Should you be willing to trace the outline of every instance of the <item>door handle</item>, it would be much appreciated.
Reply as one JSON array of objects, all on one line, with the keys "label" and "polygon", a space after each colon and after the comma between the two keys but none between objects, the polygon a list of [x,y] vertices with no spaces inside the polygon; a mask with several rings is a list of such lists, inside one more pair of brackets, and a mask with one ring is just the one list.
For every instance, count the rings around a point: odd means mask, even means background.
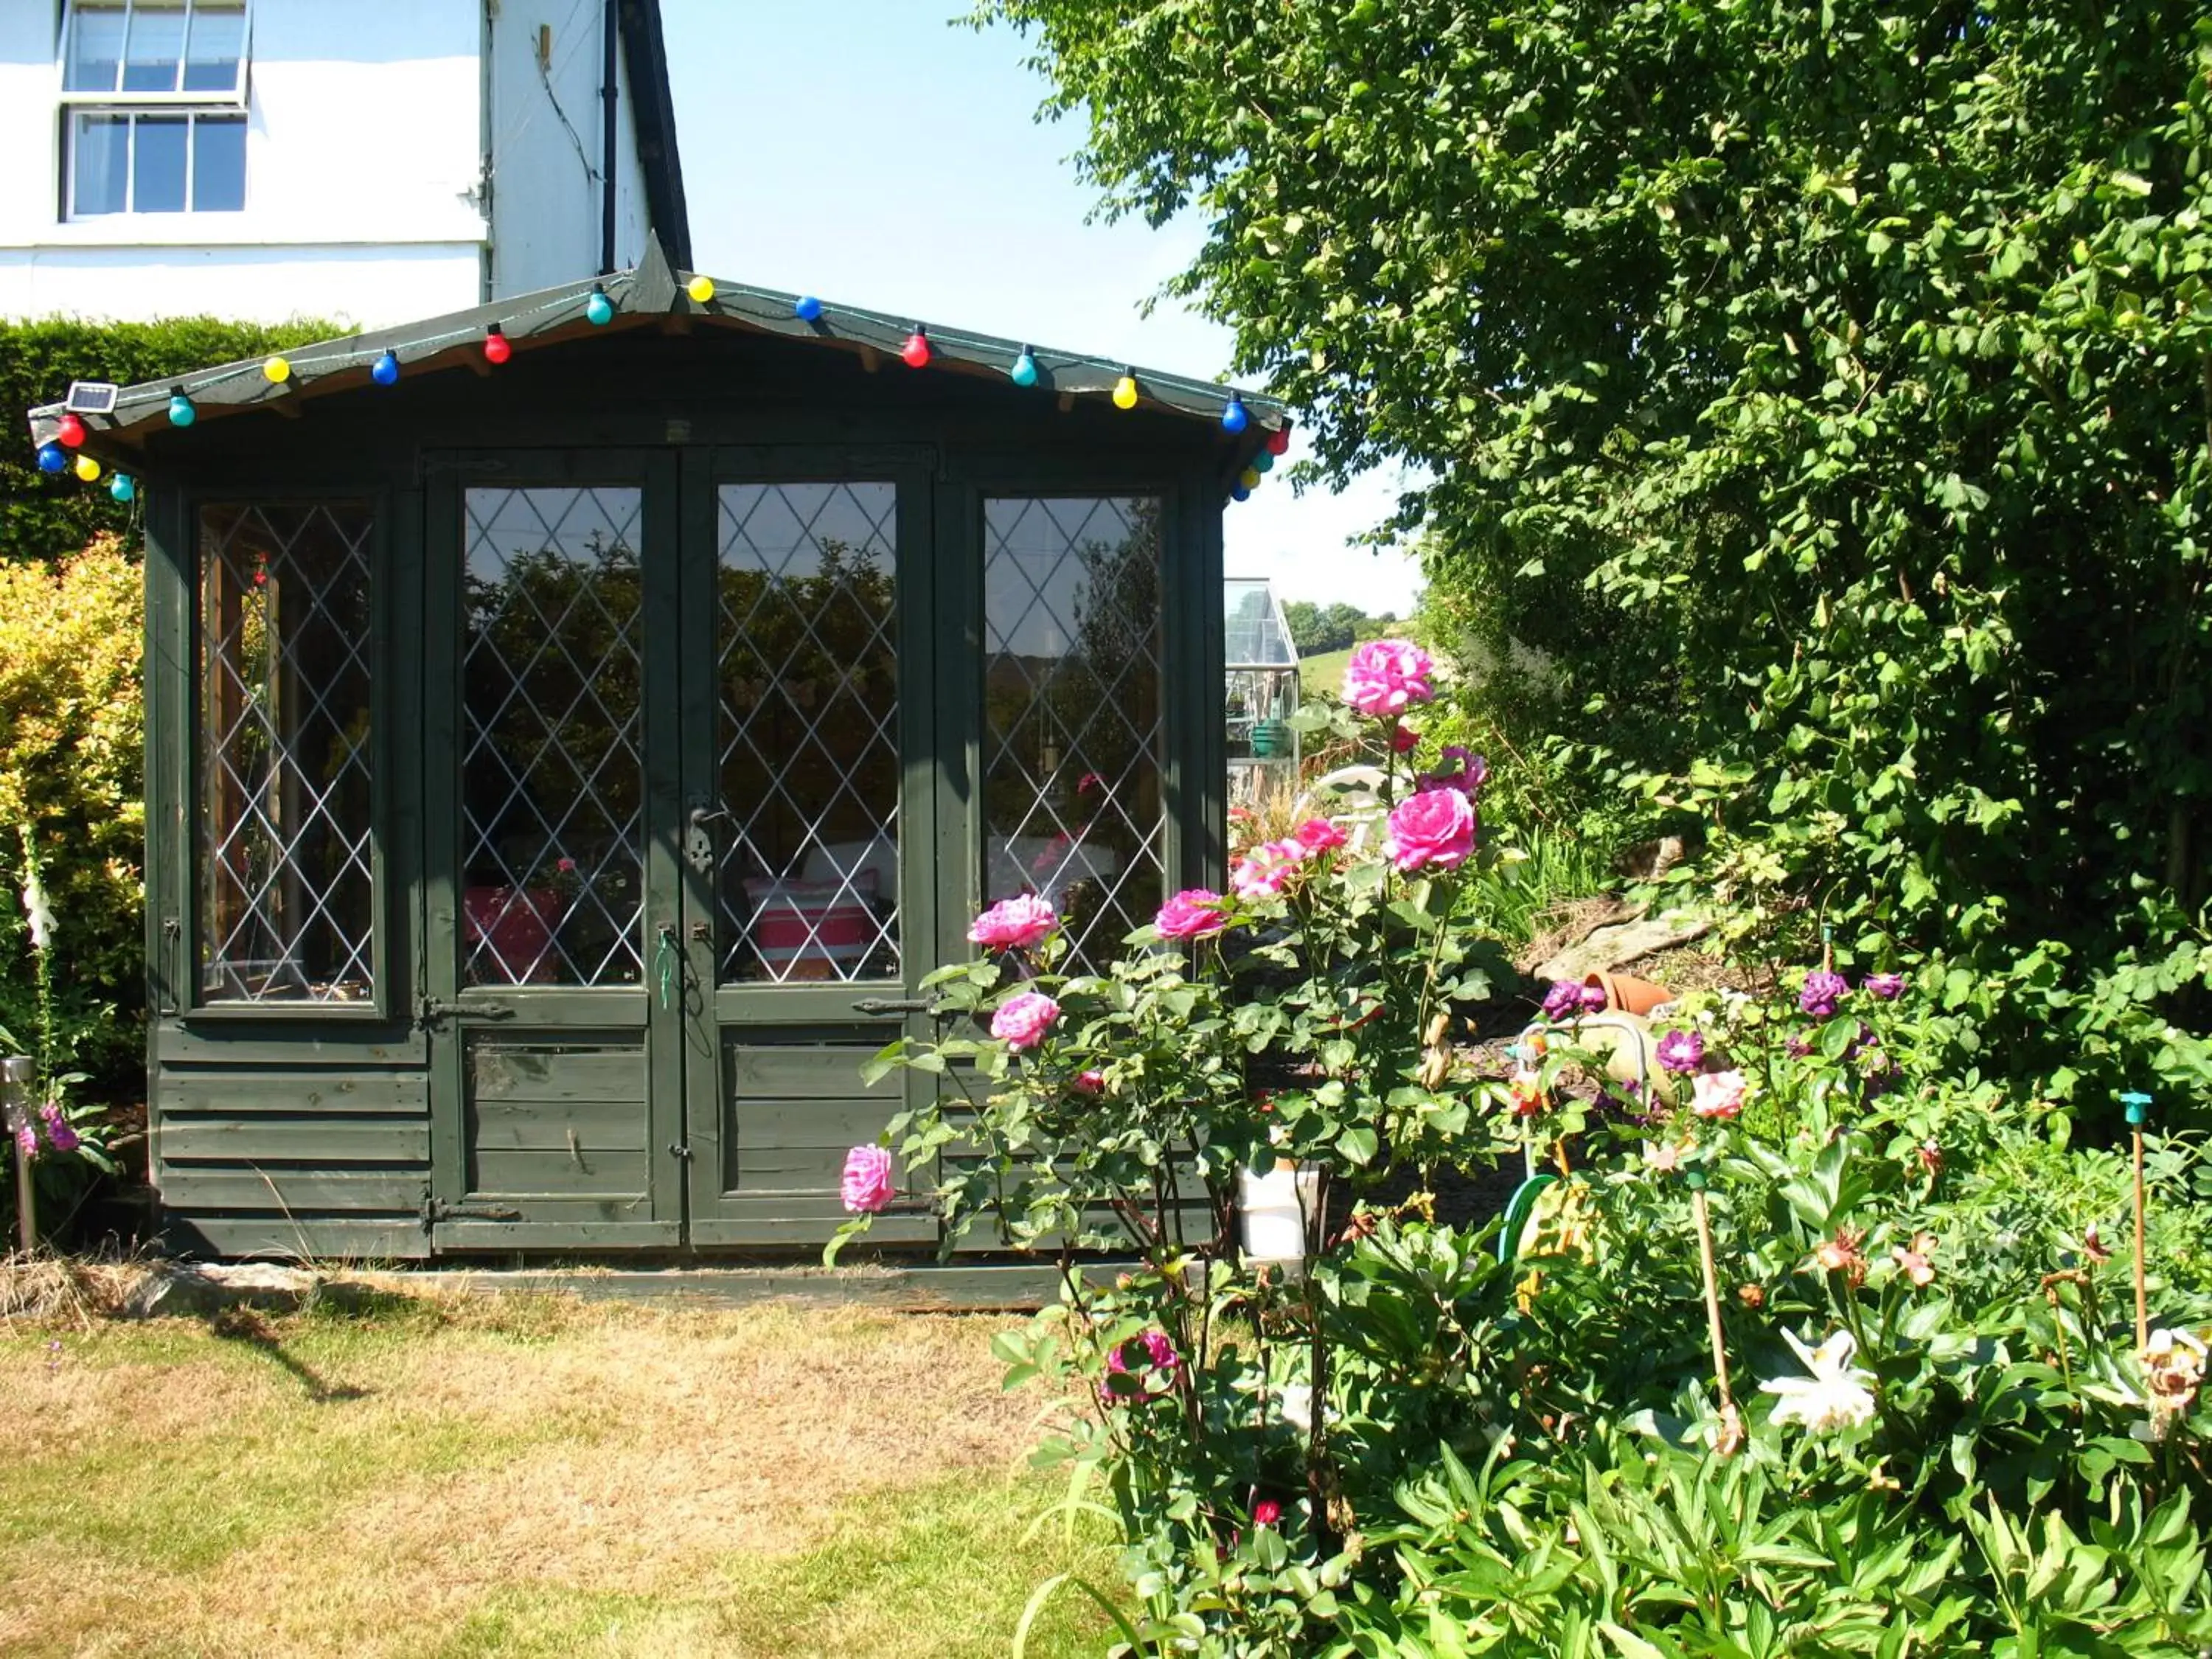
[{"label": "door handle", "polygon": [[695,804],[690,812],[684,842],[684,857],[695,871],[702,875],[713,875],[715,863],[715,839],[710,825],[719,820],[728,820],[732,817],[726,808],[711,808],[703,804]]},{"label": "door handle", "polygon": [[851,1005],[855,1012],[870,1016],[933,1012],[935,1007],[934,997],[896,999],[872,997],[858,1000]]}]

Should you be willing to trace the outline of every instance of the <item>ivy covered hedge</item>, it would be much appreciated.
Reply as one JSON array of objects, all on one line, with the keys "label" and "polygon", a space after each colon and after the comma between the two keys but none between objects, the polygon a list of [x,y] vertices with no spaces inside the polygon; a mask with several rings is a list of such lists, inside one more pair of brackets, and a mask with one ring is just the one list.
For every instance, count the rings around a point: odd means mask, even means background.
[{"label": "ivy covered hedge", "polygon": [[1195,207],[1209,235],[1181,286],[1237,331],[1239,366],[1301,407],[1323,473],[1410,460],[1433,480],[1406,508],[1429,529],[1431,580],[1466,599],[1481,628],[1547,653],[1558,734],[1593,790],[1627,783],[1715,843],[1705,868],[1786,960],[1831,925],[1846,963],[1925,951],[1953,1007],[1974,1010],[2004,1062],[2049,1092],[2098,1095],[2122,1079],[2192,1092],[2212,1082],[2204,903],[2212,887],[2212,17],[2171,0],[2074,9],[2003,0],[1903,9],[1855,0],[1763,6],[1376,0],[1306,8],[1230,0],[985,0],[980,12],[1030,29],[1058,110],[1090,121],[1083,161],[1113,209],[1159,219]]}]

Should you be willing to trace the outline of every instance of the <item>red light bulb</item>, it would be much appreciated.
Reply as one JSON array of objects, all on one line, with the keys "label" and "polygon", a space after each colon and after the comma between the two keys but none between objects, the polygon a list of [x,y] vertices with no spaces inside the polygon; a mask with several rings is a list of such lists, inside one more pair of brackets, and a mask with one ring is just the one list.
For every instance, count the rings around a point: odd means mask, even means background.
[{"label": "red light bulb", "polygon": [[493,325],[489,330],[483,344],[483,351],[486,360],[495,365],[507,362],[512,355],[512,346],[498,325]]},{"label": "red light bulb", "polygon": [[916,326],[907,339],[901,354],[903,361],[911,368],[918,369],[927,366],[932,359],[932,350],[925,329]]},{"label": "red light bulb", "polygon": [[77,415],[72,412],[64,414],[58,423],[56,437],[63,446],[74,448],[82,445],[87,434],[84,424]]},{"label": "red light bulb", "polygon": [[1279,457],[1286,453],[1291,443],[1291,430],[1287,426],[1270,433],[1265,442],[1265,447],[1269,453]]}]

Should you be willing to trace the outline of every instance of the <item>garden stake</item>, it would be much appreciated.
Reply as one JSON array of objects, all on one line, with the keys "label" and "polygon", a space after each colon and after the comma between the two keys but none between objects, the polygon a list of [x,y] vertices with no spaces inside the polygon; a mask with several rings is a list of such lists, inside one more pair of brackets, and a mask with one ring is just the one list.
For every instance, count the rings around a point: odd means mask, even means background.
[{"label": "garden stake", "polygon": [[31,1133],[32,1112],[27,1089],[33,1075],[33,1062],[27,1056],[0,1057],[0,1118],[13,1145],[16,1179],[18,1234],[21,1250],[27,1258],[36,1248],[36,1230],[30,1149],[24,1137]]},{"label": "garden stake", "polygon": [[2133,1265],[2137,1352],[2147,1349],[2148,1343],[2146,1276],[2146,1232],[2143,1130],[2150,1097],[2136,1091],[2120,1095],[2131,1132],[2133,1162],[2133,1193],[2135,1240]]},{"label": "garden stake", "polygon": [[1732,1455],[1741,1438],[1741,1419],[1732,1396],[1727,1366],[1707,1197],[1703,1171],[1692,1170],[1687,1175],[1698,1228],[1704,1291],[1723,1422],[1723,1433],[1715,1449],[1723,1455]]}]

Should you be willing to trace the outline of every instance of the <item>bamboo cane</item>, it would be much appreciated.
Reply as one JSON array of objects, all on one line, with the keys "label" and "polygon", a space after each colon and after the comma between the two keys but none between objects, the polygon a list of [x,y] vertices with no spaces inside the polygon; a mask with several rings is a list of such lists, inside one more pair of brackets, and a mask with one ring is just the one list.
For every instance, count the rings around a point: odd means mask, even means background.
[{"label": "bamboo cane", "polygon": [[2134,1247],[2133,1275],[2138,1352],[2147,1349],[2148,1341],[2146,1265],[2146,1219],[2143,1127],[2147,1119],[2149,1097],[2130,1091],[2120,1096],[2131,1131],[2133,1171]]}]

